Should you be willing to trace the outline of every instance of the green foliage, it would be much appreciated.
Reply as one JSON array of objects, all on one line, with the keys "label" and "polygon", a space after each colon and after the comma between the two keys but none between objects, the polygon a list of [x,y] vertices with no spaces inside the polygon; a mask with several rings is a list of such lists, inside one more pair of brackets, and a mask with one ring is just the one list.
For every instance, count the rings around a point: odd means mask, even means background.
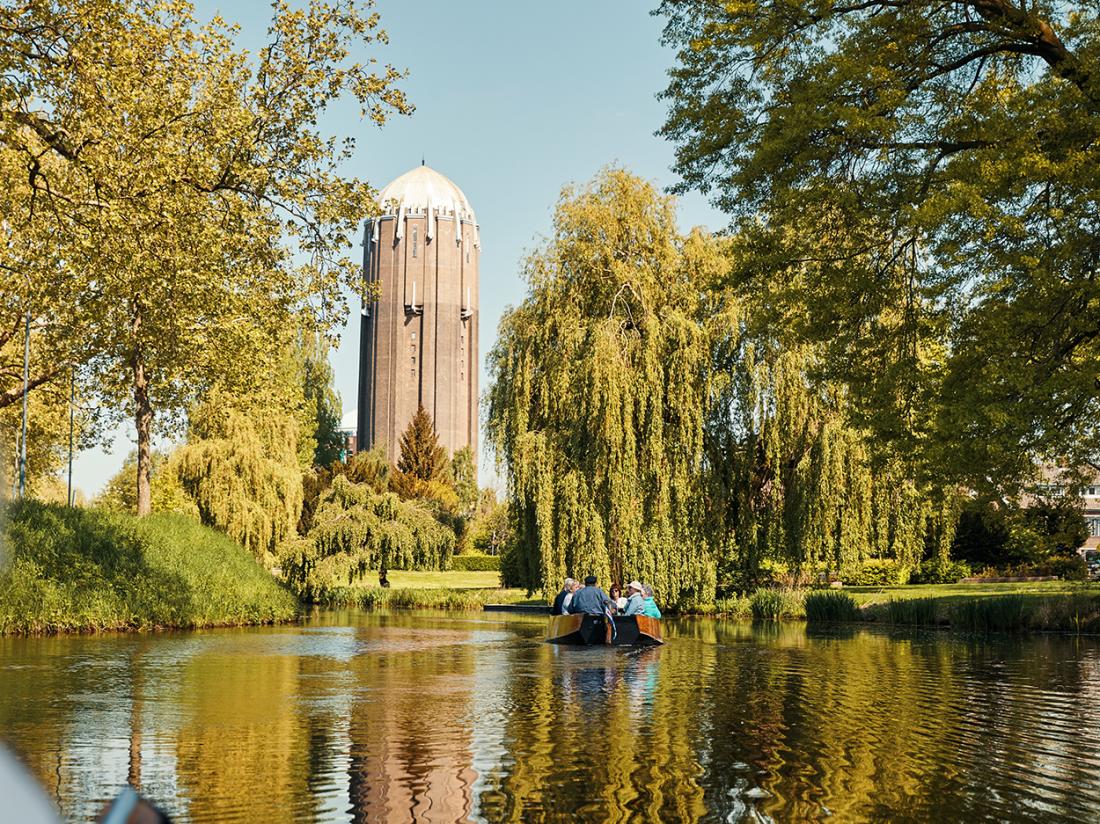
[{"label": "green foliage", "polygon": [[955,557],[969,562],[975,566],[993,565],[1004,561],[1004,548],[1009,536],[1009,525],[1003,508],[993,506],[985,502],[975,501],[968,501],[961,510],[951,553]]},{"label": "green foliage", "polygon": [[910,569],[929,551],[945,558],[955,518],[953,493],[912,479],[902,461],[873,461],[864,432],[849,425],[844,392],[838,386],[816,386],[811,379],[822,367],[820,348],[779,338],[756,295],[729,282],[740,253],[729,241],[697,231],[685,237],[675,229],[673,202],[623,170],[610,169],[583,188],[564,192],[555,216],[555,236],[526,262],[529,297],[502,319],[498,341],[490,355],[489,434],[506,465],[517,549],[504,563],[505,579],[528,587],[551,588],[565,575],[650,579],[672,604],[711,603],[716,592],[746,592],[766,581],[769,563],[785,564],[793,578],[819,568],[846,575],[869,558],[889,558]]},{"label": "green foliage", "polygon": [[853,622],[860,619],[860,613],[858,605],[852,596],[844,592],[833,590],[824,590],[808,593],[803,604],[807,622],[821,622],[832,623]]},{"label": "green foliage", "polygon": [[871,559],[844,576],[844,584],[851,586],[893,586],[908,583],[910,576],[910,568],[902,565],[893,559]]},{"label": "green foliage", "polygon": [[804,616],[804,593],[798,590],[772,589],[760,589],[753,593],[750,600],[750,609],[753,621],[776,621],[786,618],[795,618]]},{"label": "green foliage", "polygon": [[1084,544],[1090,535],[1080,499],[1064,497],[1037,501],[1023,510],[1022,515],[1026,523],[1041,536],[1040,555],[1066,555],[1074,553]]},{"label": "green foliage", "polygon": [[514,540],[514,532],[508,500],[498,502],[493,490],[483,490],[480,502],[471,527],[471,542],[474,549],[489,555],[501,555]]},{"label": "green foliage", "polygon": [[438,437],[431,417],[423,406],[418,406],[417,411],[402,436],[400,443],[400,454],[397,467],[400,473],[423,482],[442,481],[447,469],[447,457],[445,448],[439,444]]},{"label": "green foliage", "polygon": [[343,458],[346,447],[345,438],[339,430],[341,419],[341,400],[333,386],[333,371],[329,361],[329,347],[320,335],[303,332],[299,337],[298,353],[302,374],[302,388],[306,407],[309,411],[310,417],[307,440],[313,444],[312,465],[319,467],[327,467]]},{"label": "green foliage", "polygon": [[479,491],[477,483],[477,468],[474,462],[472,450],[467,446],[455,452],[450,463],[451,482],[458,500],[459,514],[467,518],[473,516],[479,503]]},{"label": "green foliage", "polygon": [[179,476],[184,488],[196,504],[203,524],[223,530],[261,560],[272,561],[277,545],[295,534],[302,508],[303,489],[298,457],[298,424],[294,418],[259,404],[250,409],[239,409],[235,399],[220,392],[212,392],[191,414],[189,440],[174,456]]},{"label": "green foliage", "polygon": [[380,492],[368,483],[355,483],[341,474],[332,479],[332,485],[321,497],[308,536],[286,543],[280,553],[285,578],[304,598],[320,600],[329,589],[352,584],[382,569],[419,569],[432,570],[449,568],[455,540],[453,531],[440,523],[420,504],[400,500],[393,492]]},{"label": "green foliage", "polygon": [[741,258],[731,280],[754,292],[788,342],[806,342],[823,351],[816,377],[844,385],[853,419],[875,435],[869,442],[881,456],[913,458],[918,471],[905,473],[1010,496],[1041,456],[1061,455],[1073,466],[1100,452],[1100,345],[1095,212],[1100,193],[1100,86],[1100,26],[1094,5],[964,2],[932,5],[918,0],[871,0],[862,4],[664,1],[665,43],[679,50],[665,97],[671,107],[662,133],[674,142],[681,190],[699,189],[730,214]]},{"label": "green foliage", "polygon": [[966,577],[970,576],[971,572],[970,566],[964,561],[944,560],[937,558],[933,558],[924,561],[912,575],[909,583],[918,584],[944,584],[955,583]]},{"label": "green foliage", "polygon": [[378,448],[349,455],[346,460],[333,463],[327,466],[314,466],[303,475],[303,504],[298,526],[298,534],[305,537],[312,528],[314,516],[322,495],[331,487],[333,478],[343,476],[353,483],[365,485],[377,492],[382,492],[389,488],[392,469],[385,454]]},{"label": "green foliage", "polygon": [[[176,513],[199,519],[199,510],[187,493],[179,479],[177,461],[174,455],[169,455],[162,452],[153,452],[151,458],[151,491],[152,511]],[[132,451],[119,470],[108,482],[94,500],[94,506],[105,510],[133,515],[137,513],[136,487],[137,453]]]},{"label": "green foliage", "polygon": [[646,579],[673,603],[685,597],[713,598],[714,574],[702,525],[700,473],[703,463],[702,425],[706,395],[701,379],[709,359],[708,339],[700,313],[699,280],[718,264],[711,241],[698,235],[680,249],[671,199],[659,196],[651,186],[620,170],[609,170],[584,189],[565,192],[556,212],[554,239],[527,260],[526,274],[531,290],[526,302],[503,317],[497,342],[490,355],[489,434],[508,467],[510,500],[517,528],[516,563],[503,565],[523,585],[548,591],[567,575],[595,574],[604,580]]},{"label": "green foliage", "polygon": [[227,537],[180,515],[158,514],[142,521],[128,515],[25,501],[6,507],[2,538],[11,564],[0,571],[0,633],[33,633],[84,630],[147,629],[157,627],[195,627],[263,623],[293,619],[298,603],[247,553]]},{"label": "green foliage", "polygon": [[[412,110],[396,86],[400,73],[360,54],[387,39],[367,4],[315,2],[300,10],[280,1],[273,5],[268,44],[250,53],[236,46],[236,30],[219,17],[200,25],[187,1],[152,3],[141,0],[90,0],[78,3],[0,4],[0,166],[7,240],[0,248],[0,333],[14,327],[25,306],[32,306],[42,331],[40,373],[76,366],[80,381],[114,412],[133,416],[138,436],[138,512],[150,510],[147,464],[156,419],[167,430],[212,382],[249,390],[262,383],[270,357],[284,345],[284,331],[302,322],[325,332],[344,310],[344,287],[359,288],[360,266],[347,253],[363,217],[376,209],[369,185],[339,173],[354,148],[316,130],[328,106],[345,98],[380,126],[391,113]],[[0,387],[0,403],[11,400],[6,384]]]},{"label": "green foliage", "polygon": [[501,558],[497,556],[469,554],[452,556],[450,568],[457,571],[501,571]]}]

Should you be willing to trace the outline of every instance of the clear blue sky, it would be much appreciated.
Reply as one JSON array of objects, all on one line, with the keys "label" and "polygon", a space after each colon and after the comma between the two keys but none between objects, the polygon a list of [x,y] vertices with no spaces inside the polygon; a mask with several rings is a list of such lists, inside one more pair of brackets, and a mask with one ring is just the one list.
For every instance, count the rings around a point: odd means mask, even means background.
[{"label": "clear blue sky", "polygon": [[[481,387],[487,387],[483,358],[492,345],[503,309],[524,300],[520,261],[549,231],[552,211],[563,184],[588,180],[604,165],[620,164],[664,187],[675,182],[672,147],[653,133],[663,122],[665,107],[655,96],[664,86],[673,55],[658,43],[663,21],[650,15],[651,4],[642,0],[561,0],[551,3],[420,0],[378,0],[377,7],[391,43],[373,50],[379,60],[410,71],[403,87],[417,109],[411,117],[393,119],[381,129],[359,120],[355,106],[338,106],[322,125],[328,133],[357,138],[357,152],[350,172],[379,188],[422,160],[452,179],[467,193],[481,225]],[[241,25],[240,43],[253,51],[261,45],[271,9],[259,0],[201,0],[196,7],[201,20],[216,13]],[[90,496],[100,489],[133,448],[133,425],[120,430],[111,449],[91,451],[77,458],[75,485]],[[345,412],[357,406],[358,305],[352,304],[340,346],[331,357]],[[695,194],[680,202],[680,222],[685,228],[700,224],[717,228],[725,221]],[[482,454],[482,482],[490,481],[492,468]]]}]

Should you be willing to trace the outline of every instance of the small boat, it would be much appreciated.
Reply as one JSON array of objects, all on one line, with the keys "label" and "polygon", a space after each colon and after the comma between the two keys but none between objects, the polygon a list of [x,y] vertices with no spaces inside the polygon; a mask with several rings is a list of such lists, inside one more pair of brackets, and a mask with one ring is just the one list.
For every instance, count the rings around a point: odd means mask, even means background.
[{"label": "small boat", "polygon": [[573,645],[651,646],[663,644],[660,620],[643,615],[625,616],[614,616],[614,630],[606,616],[585,614],[567,614],[550,617],[546,640],[550,643]]}]

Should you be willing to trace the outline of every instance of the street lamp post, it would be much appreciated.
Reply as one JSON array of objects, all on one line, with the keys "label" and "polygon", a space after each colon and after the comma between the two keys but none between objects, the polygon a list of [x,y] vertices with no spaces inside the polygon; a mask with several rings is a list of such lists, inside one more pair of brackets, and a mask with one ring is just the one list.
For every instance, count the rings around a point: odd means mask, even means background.
[{"label": "street lamp post", "polygon": [[29,345],[31,318],[29,303],[29,295],[30,279],[24,274],[28,281],[28,307],[25,313],[25,334],[23,378],[22,417],[20,450],[19,459],[19,498],[25,498],[28,409],[29,379]]}]

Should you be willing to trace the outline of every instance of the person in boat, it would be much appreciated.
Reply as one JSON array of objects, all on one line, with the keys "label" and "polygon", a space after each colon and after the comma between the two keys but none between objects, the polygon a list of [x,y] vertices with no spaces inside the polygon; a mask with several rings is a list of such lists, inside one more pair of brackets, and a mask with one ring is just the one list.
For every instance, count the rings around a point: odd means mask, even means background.
[{"label": "person in boat", "polygon": [[643,584],[643,593],[644,597],[642,615],[658,619],[663,616],[655,602],[653,588],[648,584]]},{"label": "person in boat", "polygon": [[636,580],[629,583],[628,588],[628,596],[626,605],[621,613],[627,616],[638,615],[642,613],[644,606],[643,584]]},{"label": "person in boat", "polygon": [[570,578],[566,578],[562,588],[555,598],[551,610],[551,615],[559,615],[566,614],[568,610],[568,606],[573,594],[576,590],[578,585],[574,579]]},{"label": "person in boat", "polygon": [[585,578],[585,586],[576,591],[568,606],[568,612],[572,614],[582,613],[587,614],[603,615],[607,614],[607,609],[611,602],[608,596],[597,584],[597,579],[595,575],[590,575]]},{"label": "person in boat", "polygon": [[621,590],[619,586],[613,584],[610,589],[608,594],[611,601],[611,605],[614,611],[620,612],[626,607],[627,599],[621,595]]}]

